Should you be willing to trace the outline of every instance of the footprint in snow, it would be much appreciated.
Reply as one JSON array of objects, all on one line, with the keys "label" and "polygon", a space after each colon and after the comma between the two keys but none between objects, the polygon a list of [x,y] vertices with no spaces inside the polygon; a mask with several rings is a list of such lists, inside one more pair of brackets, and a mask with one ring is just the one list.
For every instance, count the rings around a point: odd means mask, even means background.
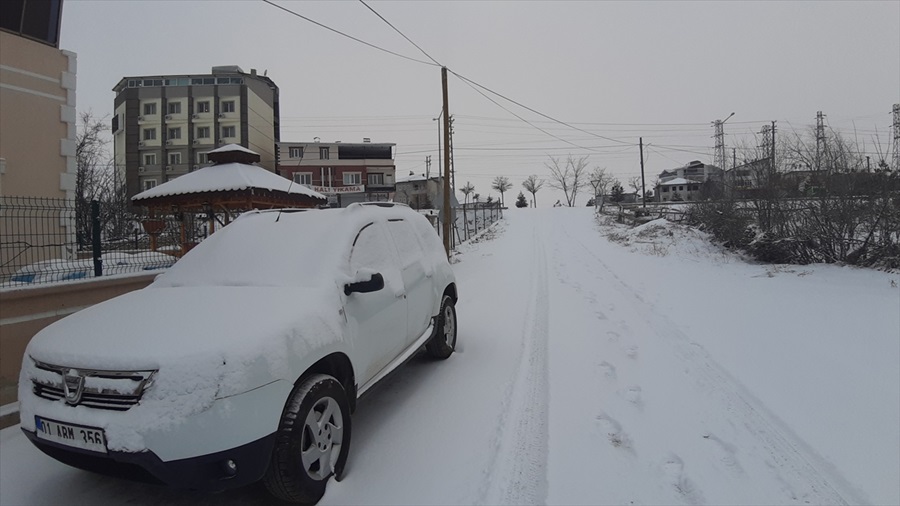
[{"label": "footprint in snow", "polygon": [[643,406],[642,395],[642,390],[640,386],[635,385],[627,388],[619,392],[622,397],[629,402],[640,408]]},{"label": "footprint in snow", "polygon": [[726,467],[729,470],[736,473],[743,473],[743,470],[736,456],[737,448],[733,445],[724,441],[713,434],[706,434],[702,437],[711,442],[719,459]]},{"label": "footprint in snow", "polygon": [[639,347],[635,345],[630,345],[632,346],[628,346],[623,350],[626,356],[632,359],[636,359],[638,355],[638,353]]},{"label": "footprint in snow", "polygon": [[615,380],[617,376],[616,373],[616,367],[608,362],[604,361],[599,364],[600,368],[603,373],[605,377],[611,380]]},{"label": "footprint in snow", "polygon": [[702,504],[704,501],[702,494],[695,484],[690,479],[685,476],[683,461],[676,454],[670,454],[665,460],[662,466],[666,482],[673,487],[684,500],[690,504],[695,505]]},{"label": "footprint in snow", "polygon": [[611,331],[606,332],[608,339],[609,342],[615,342],[619,341],[620,335],[618,332],[609,330]]},{"label": "footprint in snow", "polygon": [[605,413],[601,412],[596,418],[596,422],[600,429],[606,436],[612,446],[624,449],[633,453],[633,448],[631,439],[627,434],[623,432],[620,423]]},{"label": "footprint in snow", "polygon": [[596,317],[600,320],[606,320],[607,318],[606,314],[599,310],[596,310],[595,313]]}]

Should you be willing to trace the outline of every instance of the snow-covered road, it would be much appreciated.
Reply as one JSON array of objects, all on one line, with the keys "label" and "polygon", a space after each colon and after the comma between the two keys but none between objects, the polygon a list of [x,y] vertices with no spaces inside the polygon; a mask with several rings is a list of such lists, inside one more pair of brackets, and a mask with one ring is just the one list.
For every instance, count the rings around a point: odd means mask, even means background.
[{"label": "snow-covered road", "polygon": [[[608,240],[589,209],[508,210],[507,217],[475,243],[464,246],[455,266],[460,288],[458,353],[443,363],[418,357],[361,401],[354,419],[353,445],[344,481],[330,484],[322,504],[897,504],[900,494],[900,289],[891,286],[900,276],[835,266],[777,267],[747,264],[707,244],[700,235],[675,227],[651,227],[639,233],[622,233],[622,245]],[[96,476],[60,465],[31,447],[15,426],[0,433],[0,504],[269,504],[269,498],[256,486],[209,497]]]}]

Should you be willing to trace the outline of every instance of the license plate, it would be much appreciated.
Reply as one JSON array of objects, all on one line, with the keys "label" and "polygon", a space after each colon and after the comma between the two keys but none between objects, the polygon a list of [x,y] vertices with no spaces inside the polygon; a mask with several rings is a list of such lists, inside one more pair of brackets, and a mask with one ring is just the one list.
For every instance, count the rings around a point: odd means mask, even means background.
[{"label": "license plate", "polygon": [[102,429],[70,424],[35,416],[36,434],[38,438],[68,446],[96,452],[107,453],[105,437]]}]

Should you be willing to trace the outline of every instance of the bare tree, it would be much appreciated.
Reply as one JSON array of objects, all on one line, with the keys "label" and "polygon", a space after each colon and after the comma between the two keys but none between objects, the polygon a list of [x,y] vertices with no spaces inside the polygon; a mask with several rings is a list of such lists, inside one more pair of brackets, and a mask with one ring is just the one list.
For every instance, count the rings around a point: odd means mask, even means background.
[{"label": "bare tree", "polygon": [[[595,191],[595,197],[605,195],[609,193],[609,189],[615,178],[611,175],[607,173],[605,168],[595,167],[590,175],[590,183]],[[602,212],[602,204],[603,200],[601,199],[600,209]]]},{"label": "bare tree", "polygon": [[473,185],[468,181],[467,181],[465,186],[463,186],[460,190],[464,195],[464,204],[467,204],[469,196],[475,189],[474,185]]},{"label": "bare tree", "polygon": [[579,190],[590,184],[587,172],[587,165],[588,155],[576,159],[569,154],[564,165],[560,165],[560,160],[551,156],[549,162],[545,162],[545,166],[549,169],[551,178],[548,183],[550,187],[563,191],[569,207],[573,207]]},{"label": "bare tree", "polygon": [[100,219],[102,228],[113,235],[120,236],[126,232],[126,203],[124,195],[124,181],[118,180],[114,164],[108,149],[108,141],[104,135],[108,128],[104,118],[96,118],[90,110],[80,114],[76,134],[76,198],[75,202],[77,235],[82,246],[89,244],[92,236],[91,209],[91,201],[100,202]]},{"label": "bare tree", "polygon": [[533,198],[534,206],[537,207],[536,200],[536,193],[542,188],[545,183],[544,179],[538,179],[536,175],[529,175],[526,179],[522,184],[526,191],[528,191],[532,194]]},{"label": "bare tree", "polygon": [[504,205],[504,193],[513,187],[509,180],[506,176],[497,176],[493,181],[492,185],[492,189],[497,190],[501,195],[501,206]]},{"label": "bare tree", "polygon": [[627,185],[633,190],[636,195],[641,195],[642,191],[642,180],[640,176],[633,176],[628,179]]}]

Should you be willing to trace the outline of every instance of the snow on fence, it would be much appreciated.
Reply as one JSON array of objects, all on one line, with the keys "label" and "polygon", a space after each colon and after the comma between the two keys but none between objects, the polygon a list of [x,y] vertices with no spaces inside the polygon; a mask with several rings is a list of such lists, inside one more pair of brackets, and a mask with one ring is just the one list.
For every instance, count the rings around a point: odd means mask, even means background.
[{"label": "snow on fence", "polygon": [[0,200],[0,288],[84,279],[94,277],[167,268],[174,263],[182,242],[180,222],[173,218],[155,221],[149,235],[142,224],[141,217],[111,212],[95,202],[77,203],[73,200],[53,198],[2,196]]}]

